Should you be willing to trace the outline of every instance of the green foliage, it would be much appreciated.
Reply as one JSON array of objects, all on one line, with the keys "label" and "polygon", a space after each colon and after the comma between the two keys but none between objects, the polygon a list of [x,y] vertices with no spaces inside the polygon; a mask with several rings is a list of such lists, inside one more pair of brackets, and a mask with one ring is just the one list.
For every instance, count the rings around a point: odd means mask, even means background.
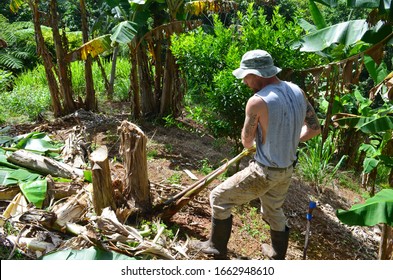
[{"label": "green foliage", "polygon": [[374,197],[367,199],[365,203],[353,205],[348,211],[343,210],[339,209],[336,214],[340,221],[348,225],[373,226],[377,224],[382,223],[393,226],[393,189],[384,189],[376,194]]},{"label": "green foliage", "polygon": [[46,111],[50,109],[50,95],[45,76],[43,67],[40,66],[31,71],[28,71],[15,78],[14,89],[10,92],[4,92],[0,94],[0,122],[2,118],[10,124],[14,121],[23,122],[30,120],[35,120],[41,112]]},{"label": "green foliage", "polygon": [[[303,30],[295,21],[288,21],[279,12],[279,7],[274,9],[270,22],[262,9],[255,10],[251,3],[245,13],[238,12],[233,24],[228,29],[220,22],[218,17],[214,16],[214,27],[211,33],[206,32],[200,28],[189,33],[173,37],[172,50],[187,80],[188,86],[188,101],[193,103],[189,111],[206,125],[213,135],[217,137],[229,137],[235,141],[235,148],[237,153],[241,148],[239,137],[244,119],[244,110],[246,102],[252,93],[241,82],[233,77],[232,72],[239,64],[242,54],[251,49],[263,49],[271,53],[277,65],[282,68],[290,68],[295,69],[306,68],[319,63],[319,58],[314,54],[301,53],[290,48],[291,43],[299,40]],[[194,108],[195,103],[204,106],[204,110]]]},{"label": "green foliage", "polygon": [[168,226],[162,222],[158,221],[153,221],[142,220],[140,228],[144,228],[147,229],[143,231],[146,233],[142,235],[147,238],[154,239],[159,232],[161,229],[162,231],[161,237],[170,239],[171,240],[174,238],[178,230],[178,226],[174,225],[168,228]]},{"label": "green foliage", "polygon": [[[18,77],[14,78],[9,72],[0,70],[0,89],[5,89],[0,91],[0,123],[24,122],[29,121],[36,120],[40,113],[50,110],[51,100],[44,68],[41,64],[37,67],[20,74]],[[129,78],[130,66],[128,60],[123,58],[119,58],[116,70],[116,79],[114,97],[114,101],[123,101],[128,100]],[[85,88],[84,69],[83,62],[78,61],[71,64],[73,90],[76,96],[85,97]],[[102,103],[105,99],[105,88],[100,70],[97,64],[93,64],[93,79],[95,83],[95,89],[98,97]],[[108,74],[112,65],[110,62],[103,61],[103,66]],[[14,81],[13,90],[8,92],[6,91],[10,86],[11,81]]]},{"label": "green foliage", "polygon": [[169,178],[168,177],[166,181],[171,184],[180,184],[181,182],[182,174],[180,172],[177,172],[173,173]]},{"label": "green foliage", "polygon": [[[380,165],[383,165],[393,169],[393,158],[387,149],[388,145],[391,141],[391,137],[393,129],[393,117],[390,115],[393,110],[392,105],[389,103],[378,104],[364,97],[357,87],[352,94],[346,94],[340,98],[336,98],[335,110],[340,112],[354,114],[347,117],[342,118],[337,121],[343,130],[351,129],[363,133],[368,142],[360,143],[358,151],[359,154],[363,152],[365,156],[363,163],[363,173],[369,173]],[[384,67],[383,67],[377,71],[372,76],[378,77],[377,72],[384,72]],[[372,68],[371,69],[376,70],[376,68]]]},{"label": "green foliage", "polygon": [[240,81],[235,79],[235,77],[231,74],[231,70],[228,69],[219,73],[215,78],[214,84],[217,88],[213,91],[208,93],[207,95],[212,112],[207,116],[207,120],[210,129],[215,136],[222,137],[228,136],[235,141],[235,151],[236,153],[240,152],[242,148],[239,137],[244,121],[244,109],[248,99],[252,94],[250,90]]},{"label": "green foliage", "polygon": [[305,146],[299,150],[299,162],[298,164],[301,175],[305,180],[310,182],[317,187],[330,183],[333,178],[334,178],[342,163],[346,158],[344,155],[334,166],[334,153],[336,149],[334,142],[333,143],[331,134],[322,145],[322,140],[321,135],[318,136],[313,138],[304,143]]},{"label": "green foliage", "polygon": [[206,159],[201,160],[200,162],[201,166],[200,169],[199,169],[202,174],[206,175],[210,174],[213,170],[212,166],[211,165],[209,162],[209,160],[205,158]]},{"label": "green foliage", "polygon": [[314,66],[320,62],[316,55],[301,53],[296,50],[291,50],[290,45],[302,37],[303,29],[298,25],[297,21],[287,21],[279,12],[279,8],[277,7],[274,12],[271,21],[267,21],[266,17],[263,10],[254,11],[253,6],[250,5],[246,14],[242,15],[239,14],[239,23],[242,28],[240,37],[240,41],[238,45],[240,51],[238,60],[235,66],[237,66],[241,56],[244,52],[253,49],[263,49],[269,52],[272,56],[276,65],[282,68],[298,69],[302,69]]},{"label": "green foliage", "polygon": [[47,189],[47,183],[46,179],[42,179],[44,180],[36,180],[29,182],[19,183],[19,186],[23,194],[29,202],[33,203],[37,208],[42,208],[43,201],[45,200]]},{"label": "green foliage", "polygon": [[180,129],[184,129],[184,125],[180,122],[175,119],[172,114],[169,114],[168,116],[161,118],[163,119],[165,123],[164,126],[167,127],[176,127]]},{"label": "green foliage", "polygon": [[157,157],[158,155],[158,151],[154,149],[153,150],[149,150],[147,153],[147,159],[150,160],[151,160]]},{"label": "green foliage", "polygon": [[264,241],[268,239],[266,232],[268,232],[270,228],[268,224],[265,223],[261,220],[258,208],[254,207],[250,207],[249,211],[245,211],[242,213],[240,217],[242,221],[243,225],[240,230],[240,232],[245,232],[250,236],[254,238],[263,242]]},{"label": "green foliage", "polygon": [[[354,20],[352,21],[344,22],[331,26],[324,28],[313,33],[307,35],[302,38],[301,42],[301,46],[300,50],[304,52],[318,52],[326,49],[327,48],[341,44],[346,47],[352,46],[361,39],[368,29],[366,20]],[[295,43],[294,47],[299,47]]]},{"label": "green foliage", "polygon": [[[310,0],[310,9],[316,26],[311,30],[310,28],[304,29],[308,32],[298,43],[294,44],[295,48],[301,47],[301,51],[320,53],[321,56],[329,58],[329,61],[337,60],[341,60],[363,51],[371,45],[368,44],[377,44],[387,37],[392,31],[392,27],[390,22],[386,20],[385,8],[379,5],[381,1],[349,1],[346,3],[336,1]],[[369,14],[367,10],[363,9],[351,9],[354,8],[367,8],[363,3],[371,4],[372,7],[377,8]],[[319,10],[317,5],[313,2],[321,3],[326,6],[318,6],[323,9]],[[380,10],[377,16],[376,10]]]},{"label": "green foliage", "polygon": [[187,34],[183,34],[173,37],[171,48],[172,52],[176,57],[181,69],[186,77],[190,92],[188,93],[192,101],[199,102],[203,101],[205,92],[212,90],[212,82],[216,73],[225,67],[225,63],[224,58],[226,53],[225,49],[231,44],[232,32],[230,29],[226,29],[218,20],[216,16],[214,23],[215,23],[214,34],[205,33],[203,29],[199,28]]},{"label": "green foliage", "polygon": [[13,81],[14,76],[13,76],[12,72],[9,71],[5,71],[0,69],[0,93],[7,91],[11,88]]},{"label": "green foliage", "polygon": [[2,15],[0,13],[0,38],[4,40],[7,43],[7,47],[0,48],[0,69],[7,70],[18,73],[23,69],[34,67],[38,60],[36,53],[33,24],[29,22],[21,22],[9,23],[7,19]]}]

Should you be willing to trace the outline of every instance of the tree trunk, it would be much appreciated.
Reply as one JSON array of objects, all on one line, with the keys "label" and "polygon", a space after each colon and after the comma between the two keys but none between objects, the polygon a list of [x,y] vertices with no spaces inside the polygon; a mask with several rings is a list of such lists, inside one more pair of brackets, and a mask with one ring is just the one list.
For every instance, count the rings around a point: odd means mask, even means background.
[{"label": "tree trunk", "polygon": [[93,203],[95,211],[97,215],[101,215],[103,209],[110,206],[112,210],[116,211],[116,204],[114,198],[114,190],[112,186],[111,173],[108,157],[108,151],[106,146],[102,146],[93,152],[90,157],[92,167],[93,183]]},{"label": "tree trunk", "polygon": [[63,116],[63,111],[60,100],[59,96],[60,96],[58,84],[55,76],[53,70],[54,66],[52,61],[52,57],[45,44],[41,29],[40,20],[40,15],[38,9],[38,0],[34,1],[29,1],[29,4],[32,11],[33,19],[35,34],[35,39],[37,47],[37,55],[42,57],[49,89],[51,97],[51,103],[53,112],[55,117]]},{"label": "tree trunk", "polygon": [[109,100],[111,100],[113,99],[114,91],[114,83],[116,72],[117,59],[119,50],[119,46],[117,45],[118,46],[114,47],[112,61],[112,65],[110,77],[109,84],[109,89],[107,93],[107,96]]},{"label": "tree trunk", "polygon": [[[382,227],[381,238],[378,256],[379,261],[380,260],[386,260],[390,258],[390,253],[392,252],[389,252],[391,246],[388,241],[392,240],[391,239],[391,229],[387,224],[383,224]],[[389,251],[388,249],[389,247]]]},{"label": "tree trunk", "polygon": [[146,50],[139,45],[136,50],[137,54],[137,59],[139,82],[142,105],[142,111],[143,115],[157,115],[158,110],[155,106],[155,102],[152,89],[152,85],[151,76],[149,72],[148,62],[148,58],[146,54]]},{"label": "tree trunk", "polygon": [[393,228],[390,226],[388,226],[387,241],[386,253],[387,259],[393,260]]},{"label": "tree trunk", "polygon": [[155,67],[154,88],[154,94],[155,104],[156,108],[160,108],[160,100],[162,95],[163,77],[164,73],[163,69],[162,54],[161,56],[162,48],[162,43],[163,42],[160,41],[156,42],[150,42],[150,44],[155,45],[154,50],[155,54],[154,69]]},{"label": "tree trunk", "polygon": [[[92,110],[93,111],[97,110],[97,105],[95,95],[93,78],[92,71],[92,62],[93,60],[91,56],[89,55],[84,63],[85,65],[86,92],[85,108],[88,110]],[[88,34],[88,29],[87,16],[85,0],[80,0],[81,16],[82,29],[83,43],[85,43],[89,41]]]},{"label": "tree trunk", "polygon": [[51,24],[54,42],[56,52],[56,56],[58,69],[58,75],[60,87],[60,91],[62,95],[64,104],[64,113],[67,114],[74,112],[76,108],[72,95],[71,81],[69,77],[68,71],[69,63],[65,62],[65,58],[66,52],[65,52],[59,30],[59,24],[57,12],[57,4],[56,0],[50,0],[50,10]]},{"label": "tree trunk", "polygon": [[126,172],[124,195],[132,208],[137,208],[143,213],[147,213],[151,211],[152,207],[150,192],[150,185],[148,179],[147,167],[146,146],[147,138],[139,127],[124,120],[118,130],[121,134],[121,138],[120,153],[123,157],[124,165]]},{"label": "tree trunk", "polygon": [[140,118],[141,107],[140,102],[140,90],[138,78],[138,77],[137,55],[135,47],[133,45],[136,43],[132,43],[129,45],[130,51],[131,68],[130,75],[130,93],[134,94],[133,95],[130,99],[132,102],[132,108],[135,120]]},{"label": "tree trunk", "polygon": [[163,83],[162,93],[160,103],[160,114],[158,114],[162,117],[168,115],[172,113],[171,106],[171,98],[173,94],[172,85],[174,73],[174,61],[173,56],[168,46],[167,50],[166,51],[166,59]]}]

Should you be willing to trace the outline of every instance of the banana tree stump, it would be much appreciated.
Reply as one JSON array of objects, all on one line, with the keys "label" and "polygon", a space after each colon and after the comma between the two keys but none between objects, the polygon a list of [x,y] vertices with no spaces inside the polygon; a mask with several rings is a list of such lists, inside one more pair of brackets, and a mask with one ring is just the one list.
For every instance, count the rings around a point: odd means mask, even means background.
[{"label": "banana tree stump", "polygon": [[123,164],[126,172],[125,179],[125,186],[123,190],[123,195],[127,200],[130,207],[135,208],[142,213],[148,213],[152,210],[152,205],[150,191],[150,186],[148,178],[146,148],[147,138],[142,130],[138,126],[127,121],[123,121],[121,125],[118,129],[121,138],[120,153],[123,157]]},{"label": "banana tree stump", "polygon": [[111,174],[108,157],[108,151],[106,146],[101,146],[90,155],[91,164],[92,168],[93,194],[93,201],[94,209],[97,215],[101,215],[103,209],[110,206],[112,210],[116,211],[116,205],[114,197],[114,190],[112,185]]}]

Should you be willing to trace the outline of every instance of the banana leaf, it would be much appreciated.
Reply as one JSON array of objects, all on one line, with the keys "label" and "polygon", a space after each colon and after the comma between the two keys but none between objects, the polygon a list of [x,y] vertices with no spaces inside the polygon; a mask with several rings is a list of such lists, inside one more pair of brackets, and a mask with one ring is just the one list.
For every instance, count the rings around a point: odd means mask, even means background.
[{"label": "banana leaf", "polygon": [[12,141],[13,138],[9,136],[3,136],[5,135],[1,136],[0,137],[0,145],[4,145],[4,144],[9,142]]},{"label": "banana leaf", "polygon": [[11,173],[15,170],[7,167],[0,167],[0,186],[16,185],[18,182],[19,181],[11,178],[9,178],[10,173]]},{"label": "banana leaf", "polygon": [[[0,154],[0,168],[2,167],[6,167],[14,169],[16,169],[20,168],[20,167],[11,163],[7,161],[7,156],[4,154]],[[1,152],[1,148],[0,150]]]},{"label": "banana leaf", "polygon": [[135,28],[136,24],[134,22],[128,21],[123,21],[113,28],[112,33],[113,33],[110,37],[113,43],[114,42],[125,44],[127,44],[131,42],[135,36],[137,32]]},{"label": "banana leaf", "polygon": [[92,171],[90,170],[84,170],[83,172],[84,176],[84,180],[90,183],[92,183]]},{"label": "banana leaf", "polygon": [[17,12],[20,6],[24,3],[26,2],[23,0],[11,0],[10,3],[10,10],[15,13],[16,12]]},{"label": "banana leaf", "polygon": [[374,117],[366,118],[360,118],[356,126],[358,129],[365,133],[372,134],[373,134],[386,131],[391,130],[393,129],[393,117],[389,116],[372,116]]},{"label": "banana leaf", "polygon": [[5,166],[1,166],[1,163],[0,166],[0,186],[3,186],[16,185],[21,182],[24,182],[33,181],[39,178],[40,176],[39,174],[33,173],[27,170],[23,169],[16,169]]},{"label": "banana leaf", "polygon": [[384,189],[376,194],[374,197],[368,199],[362,204],[355,204],[347,211],[339,209],[337,210],[336,214],[339,220],[345,224],[349,225],[368,226],[373,226],[377,224],[383,223],[393,227],[393,189]]},{"label": "banana leaf", "polygon": [[91,248],[80,250],[73,250],[75,249],[64,250],[48,254],[40,258],[43,260],[136,260],[136,258],[131,257],[111,251],[105,251],[101,249],[94,247],[89,247]]},{"label": "banana leaf", "polygon": [[371,76],[374,82],[377,84],[381,83],[388,75],[389,74],[385,63],[382,63],[378,65],[371,57],[366,55],[365,57],[364,55],[364,63],[367,70]]},{"label": "banana leaf", "polygon": [[330,7],[336,7],[338,3],[338,0],[314,0],[312,1],[317,2]]},{"label": "banana leaf", "polygon": [[66,55],[65,60],[66,62],[70,62],[82,60],[86,60],[89,55],[93,58],[97,56],[102,53],[103,53],[112,49],[110,37],[109,33],[105,35],[101,36],[93,39],[74,50]]},{"label": "banana leaf", "polygon": [[381,160],[379,160],[375,158],[365,158],[363,162],[363,172],[367,174],[371,173],[378,165],[380,161]]},{"label": "banana leaf", "polygon": [[381,115],[376,115],[369,117],[365,117],[356,115],[341,113],[343,114],[336,114],[334,117],[335,122],[336,122],[342,126],[347,126],[356,128],[356,129],[368,134],[374,134],[391,130],[393,129],[393,117],[389,115],[379,116]]},{"label": "banana leaf", "polygon": [[318,7],[313,0],[309,0],[309,7],[312,17],[314,23],[317,27],[318,29],[322,29],[327,27],[326,23]]},{"label": "banana leaf", "polygon": [[294,44],[293,48],[301,47],[299,51],[310,52],[316,52],[321,51],[329,47],[334,44],[343,44],[344,46],[348,46],[352,45],[361,40],[361,39],[368,29],[368,26],[366,20],[354,20],[352,21],[344,22],[331,26],[321,29],[311,34],[304,36],[301,41]]},{"label": "banana leaf", "polygon": [[45,200],[47,189],[47,182],[44,178],[43,180],[37,180],[28,182],[20,183],[19,182],[19,186],[22,192],[28,201],[34,204],[37,208],[41,208],[44,200]]},{"label": "banana leaf", "polygon": [[[44,153],[52,151],[59,153],[60,149],[62,145],[57,144],[53,142],[51,138],[45,133],[41,132],[30,132],[32,133],[17,136],[15,137],[4,136],[4,135],[0,136],[0,145],[10,147],[14,149],[24,149]],[[0,149],[0,154],[5,154],[4,149]]]},{"label": "banana leaf", "polygon": [[389,10],[390,8],[390,0],[347,0],[347,5],[348,7],[359,8],[379,8],[382,1],[382,6],[385,10]]}]

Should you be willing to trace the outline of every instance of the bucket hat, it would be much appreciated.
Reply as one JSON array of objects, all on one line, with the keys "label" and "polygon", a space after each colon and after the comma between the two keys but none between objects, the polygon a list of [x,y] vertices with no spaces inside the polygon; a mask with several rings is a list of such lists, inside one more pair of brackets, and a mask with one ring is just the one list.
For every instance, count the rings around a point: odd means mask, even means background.
[{"label": "bucket hat", "polygon": [[254,74],[261,77],[268,78],[272,77],[279,73],[282,69],[278,67],[274,66],[273,60],[270,54],[263,50],[253,50],[245,53],[242,58],[240,63],[240,67],[232,72],[234,76],[238,79],[243,79],[246,75],[250,74]]}]

